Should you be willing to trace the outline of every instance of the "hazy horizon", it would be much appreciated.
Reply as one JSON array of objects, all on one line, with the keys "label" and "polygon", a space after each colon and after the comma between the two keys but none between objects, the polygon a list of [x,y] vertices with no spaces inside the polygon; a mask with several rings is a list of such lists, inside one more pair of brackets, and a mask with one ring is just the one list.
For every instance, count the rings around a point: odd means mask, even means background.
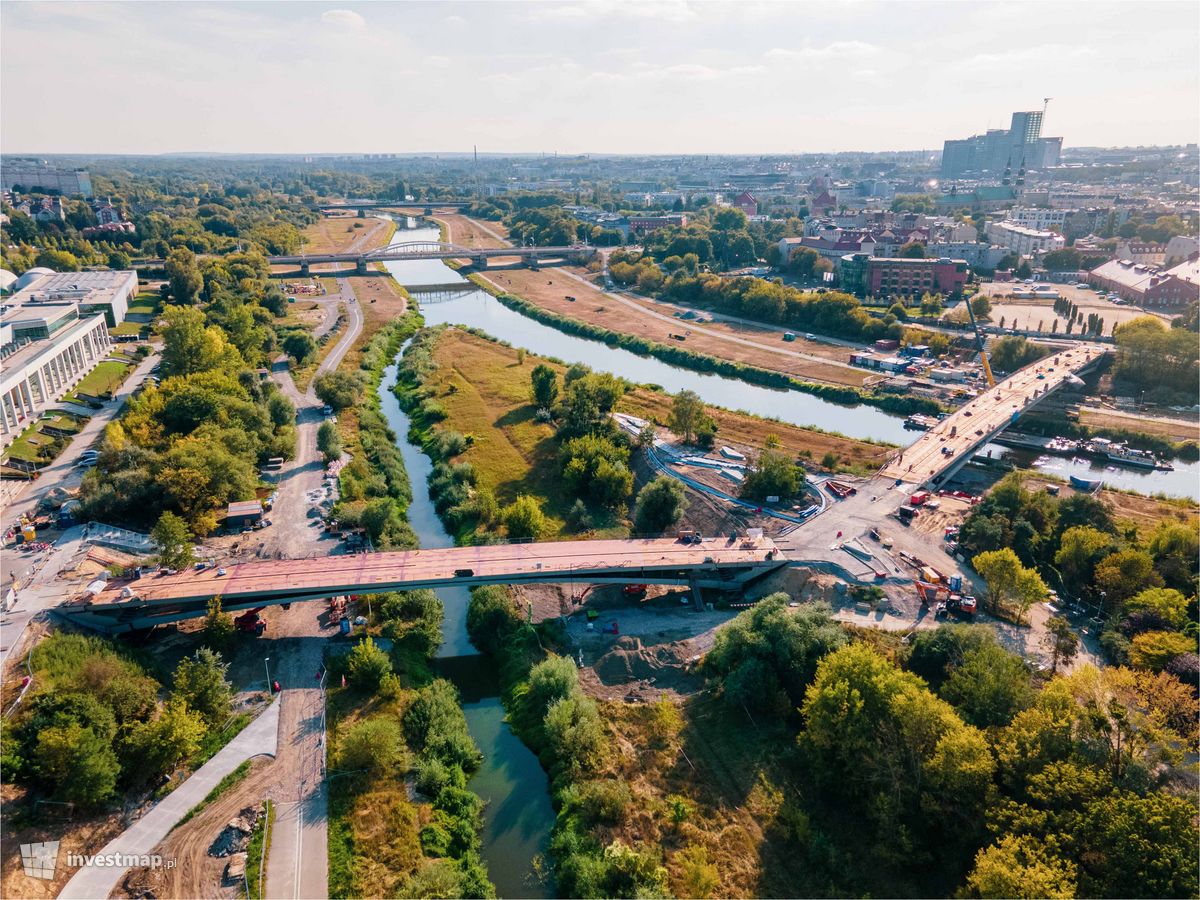
[{"label": "hazy horizon", "polygon": [[0,6],[0,151],[9,154],[120,155],[202,154],[245,155],[443,154],[532,155],[788,155],[802,153],[940,151],[943,141],[1006,126],[1014,110],[1037,109],[1051,96],[1043,134],[1063,137],[1065,148],[1194,144],[1200,127],[1200,80],[1195,63],[1200,47],[1200,4],[1171,2],[1049,3],[709,3],[592,1],[527,3],[51,3],[15,1]]}]

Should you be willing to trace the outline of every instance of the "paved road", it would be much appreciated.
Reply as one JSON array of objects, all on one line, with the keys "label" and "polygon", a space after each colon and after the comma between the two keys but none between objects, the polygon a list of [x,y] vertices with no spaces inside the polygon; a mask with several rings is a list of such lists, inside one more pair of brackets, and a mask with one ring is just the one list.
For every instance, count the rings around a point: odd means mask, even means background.
[{"label": "paved road", "polygon": [[283,470],[275,506],[270,517],[273,524],[264,537],[264,555],[280,558],[294,558],[328,550],[332,540],[317,524],[321,520],[307,517],[312,504],[309,499],[322,490],[323,464],[317,449],[316,434],[324,418],[314,388],[316,376],[336,369],[362,332],[363,313],[348,279],[338,278],[339,293],[323,298],[330,310],[322,326],[327,331],[332,326],[339,303],[347,311],[348,323],[337,343],[321,363],[307,392],[300,394],[285,363],[276,363],[272,376],[297,409],[297,442],[295,458]]},{"label": "paved road", "polygon": [[[255,756],[276,754],[278,743],[280,705],[277,701],[259,715],[256,719],[181,785],[121,834],[108,843],[98,854],[150,854],[180,819],[207,795],[217,783],[243,762]],[[84,866],[72,877],[58,896],[63,900],[88,900],[107,897],[128,869],[114,867]]]},{"label": "paved road", "polygon": [[106,603],[141,607],[174,600],[205,599],[219,594],[229,606],[273,594],[328,596],[362,591],[376,592],[453,583],[487,583],[489,578],[514,582],[568,580],[601,574],[619,574],[623,569],[658,570],[668,574],[679,568],[694,568],[702,579],[705,565],[755,567],[773,547],[769,539],[747,545],[731,544],[723,537],[708,539],[699,544],[686,544],[670,538],[642,539],[584,540],[444,548],[327,556],[302,560],[258,561],[230,564],[226,568],[148,577],[135,582],[138,601],[122,601],[119,584],[97,596],[93,611]]},{"label": "paved road", "polygon": [[92,413],[91,418],[53,463],[41,470],[40,478],[33,482],[27,482],[24,488],[15,495],[0,515],[0,531],[6,531],[15,524],[21,514],[34,512],[39,501],[54,487],[77,487],[85,470],[74,468],[74,463],[84,451],[98,441],[107,425],[117,416],[132,393],[140,386],[159,359],[158,354],[151,354],[136,367],[115,395],[102,409]]}]

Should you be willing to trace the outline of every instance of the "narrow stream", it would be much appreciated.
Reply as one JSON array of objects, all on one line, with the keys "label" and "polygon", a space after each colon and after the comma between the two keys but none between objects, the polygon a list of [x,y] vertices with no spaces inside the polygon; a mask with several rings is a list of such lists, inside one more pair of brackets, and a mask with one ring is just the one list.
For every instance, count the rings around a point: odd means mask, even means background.
[{"label": "narrow stream", "polygon": [[[444,606],[443,639],[434,666],[459,688],[469,731],[483,753],[483,763],[467,785],[487,803],[483,815],[482,854],[499,895],[508,898],[541,898],[553,896],[552,886],[536,880],[534,860],[545,853],[555,816],[549,798],[547,777],[537,758],[511,730],[504,718],[495,665],[472,646],[466,631],[466,615],[470,592],[465,588],[446,588],[436,591]],[[407,516],[422,548],[453,547],[453,539],[444,529],[428,496],[428,480],[433,464],[421,449],[407,441],[410,422],[392,391],[399,369],[396,362],[386,368],[378,392],[383,414],[396,434],[414,497]]]}]

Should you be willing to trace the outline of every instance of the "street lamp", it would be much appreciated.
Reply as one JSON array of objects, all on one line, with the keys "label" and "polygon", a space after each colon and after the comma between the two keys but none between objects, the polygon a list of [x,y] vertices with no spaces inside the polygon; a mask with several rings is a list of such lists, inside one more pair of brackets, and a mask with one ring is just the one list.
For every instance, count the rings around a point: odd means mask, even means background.
[{"label": "street lamp", "polygon": [[268,693],[273,695],[272,683],[270,678],[269,669],[269,656],[264,658],[264,667],[266,672],[267,680]]}]

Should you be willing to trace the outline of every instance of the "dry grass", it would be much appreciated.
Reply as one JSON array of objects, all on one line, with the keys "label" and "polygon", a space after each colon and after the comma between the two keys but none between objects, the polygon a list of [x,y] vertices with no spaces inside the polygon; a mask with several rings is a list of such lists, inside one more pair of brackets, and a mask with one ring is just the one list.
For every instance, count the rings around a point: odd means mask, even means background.
[{"label": "dry grass", "polygon": [[[713,897],[806,896],[813,890],[798,856],[792,830],[785,824],[795,793],[782,766],[792,746],[792,737],[785,728],[753,721],[710,696],[702,695],[682,704],[683,724],[678,736],[665,736],[656,723],[655,704],[603,703],[602,710],[615,751],[604,776],[624,778],[634,795],[624,822],[614,827],[600,829],[602,842],[617,838],[631,844],[639,842],[661,846],[676,896],[688,896],[682,876],[681,851],[692,845],[703,846],[720,879]],[[682,797],[691,807],[691,813],[680,823],[673,822],[669,798]]]},{"label": "dry grass", "polygon": [[[553,533],[559,533],[570,504],[561,488],[553,427],[536,421],[530,397],[530,372],[541,362],[561,373],[565,367],[528,354],[523,365],[518,363],[516,350],[454,328],[447,328],[433,351],[439,367],[430,382],[435,397],[448,413],[444,427],[475,436],[475,443],[461,458],[475,465],[481,485],[492,489],[502,504],[525,492],[543,499]],[[719,440],[753,450],[764,447],[767,435],[776,434],[786,450],[797,455],[807,451],[818,461],[828,451],[836,454],[849,465],[866,468],[878,466],[887,450],[879,446],[715,408],[709,410],[717,421]],[[621,399],[617,409],[662,422],[667,421],[672,397],[664,393],[639,387]]]},{"label": "dry grass", "polygon": [[315,223],[306,227],[303,233],[303,253],[311,254],[346,252],[352,250],[371,249],[385,244],[392,231],[391,222],[375,218],[360,219],[353,216],[326,217]]},{"label": "dry grass", "polygon": [[1099,411],[1089,408],[1080,410],[1080,424],[1090,427],[1124,429],[1168,438],[1174,441],[1195,440],[1200,436],[1195,423],[1180,419],[1166,419],[1152,418],[1111,410]]},{"label": "dry grass", "polygon": [[[1185,499],[1160,499],[1140,494],[1102,489],[1096,495],[1112,510],[1113,518],[1137,527],[1140,538],[1145,539],[1162,521],[1177,521],[1188,525],[1194,529],[1200,529],[1200,506]],[[1028,475],[1023,481],[1026,488],[1035,491],[1043,490],[1047,484],[1059,487],[1059,497],[1065,497],[1077,492],[1071,488],[1059,482]]]}]

